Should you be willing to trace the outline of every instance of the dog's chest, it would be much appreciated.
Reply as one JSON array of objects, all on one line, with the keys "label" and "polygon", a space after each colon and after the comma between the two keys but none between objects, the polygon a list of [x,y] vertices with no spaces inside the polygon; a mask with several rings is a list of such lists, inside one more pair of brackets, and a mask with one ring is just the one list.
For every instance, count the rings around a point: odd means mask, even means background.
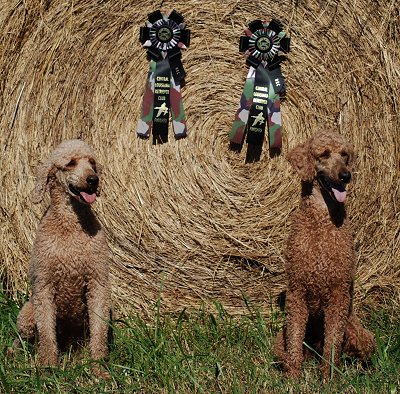
[{"label": "dog's chest", "polygon": [[50,281],[54,284],[69,286],[73,288],[80,289],[84,286],[89,278],[95,278],[99,270],[102,270],[107,263],[107,248],[104,233],[100,230],[94,237],[82,232],[67,232],[59,230],[45,236],[38,235],[34,245],[33,258],[34,270],[44,271]]},{"label": "dog's chest", "polygon": [[55,232],[53,235],[46,234],[46,237],[38,236],[35,243],[33,257],[33,270],[37,274],[33,278],[34,282],[38,276],[43,277],[54,293],[54,299],[57,309],[57,315],[61,317],[65,317],[72,320],[80,319],[83,315],[86,308],[87,291],[89,287],[90,281],[95,281],[105,275],[105,267],[107,266],[106,243],[103,233],[99,232],[96,236],[89,236],[84,233],[76,234],[72,232]]},{"label": "dog's chest", "polygon": [[330,222],[318,223],[303,218],[301,222],[297,221],[292,227],[292,231],[289,238],[286,253],[287,260],[286,265],[287,274],[293,279],[301,282],[305,285],[314,288],[320,287],[323,288],[338,285],[344,282],[349,283],[353,278],[355,266],[355,257],[351,232],[347,224],[337,227]]},{"label": "dog's chest", "polygon": [[[54,277],[53,285],[54,289],[54,300],[58,316],[62,317],[66,317],[72,320],[81,318],[86,308],[86,299],[87,283],[84,276],[70,270],[63,269],[59,271]],[[65,274],[62,274],[63,270]]]}]

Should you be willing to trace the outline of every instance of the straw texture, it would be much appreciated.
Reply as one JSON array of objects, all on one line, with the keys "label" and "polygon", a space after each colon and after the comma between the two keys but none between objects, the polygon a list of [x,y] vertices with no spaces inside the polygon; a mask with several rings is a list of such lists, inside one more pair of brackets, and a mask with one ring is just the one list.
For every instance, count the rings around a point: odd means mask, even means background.
[{"label": "straw texture", "polygon": [[[320,129],[338,130],[353,142],[358,153],[357,168],[348,198],[348,211],[354,229],[359,262],[356,284],[356,302],[389,302],[398,308],[400,287],[399,190],[400,126],[399,122],[400,56],[400,4],[396,1],[232,1],[129,1],[19,1],[3,0],[0,6],[0,103],[1,151],[0,236],[1,280],[8,291],[25,290],[28,261],[36,228],[46,204],[34,206],[30,199],[37,166],[62,139],[83,138],[96,149],[106,171],[103,193],[95,208],[106,229],[113,255],[112,278],[115,302],[121,310],[128,310],[132,305],[144,315],[149,313],[160,291],[164,310],[174,311],[214,299],[221,301],[231,313],[242,313],[244,294],[265,310],[285,286],[282,257],[289,226],[289,217],[300,198],[300,181],[291,170],[285,157],[289,148]],[[259,163],[244,164],[245,151],[238,155],[228,151],[227,134],[230,130],[248,69],[244,58],[238,51],[238,41],[245,25],[255,19],[279,19],[291,37],[291,51],[283,69],[287,84],[287,96],[282,105],[283,125],[283,153],[273,159],[264,153]],[[136,138],[136,128],[148,65],[145,50],[140,46],[138,35],[148,13],[159,8],[168,13],[174,8],[183,14],[192,34],[191,47],[184,53],[183,62],[187,75],[183,98],[188,120],[188,139],[176,141],[158,147]]]}]

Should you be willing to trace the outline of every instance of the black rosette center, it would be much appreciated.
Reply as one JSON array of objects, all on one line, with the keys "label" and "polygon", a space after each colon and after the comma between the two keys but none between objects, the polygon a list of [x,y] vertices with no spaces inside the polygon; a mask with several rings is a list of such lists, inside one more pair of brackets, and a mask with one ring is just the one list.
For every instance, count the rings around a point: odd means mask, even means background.
[{"label": "black rosette center", "polygon": [[260,60],[270,60],[276,56],[280,47],[280,37],[272,30],[267,28],[263,28],[254,32],[249,39],[249,51],[251,55]]},{"label": "black rosette center", "polygon": [[165,43],[170,42],[173,36],[172,30],[169,27],[163,26],[156,31],[156,36],[160,42]]},{"label": "black rosette center", "polygon": [[163,19],[158,19],[150,28],[149,35],[152,46],[162,51],[166,51],[171,49],[177,46],[181,38],[181,30],[176,22],[170,19],[167,20]]},{"label": "black rosette center", "polygon": [[270,51],[273,45],[269,37],[265,36],[261,36],[257,38],[255,42],[255,48],[261,53],[266,53]]}]

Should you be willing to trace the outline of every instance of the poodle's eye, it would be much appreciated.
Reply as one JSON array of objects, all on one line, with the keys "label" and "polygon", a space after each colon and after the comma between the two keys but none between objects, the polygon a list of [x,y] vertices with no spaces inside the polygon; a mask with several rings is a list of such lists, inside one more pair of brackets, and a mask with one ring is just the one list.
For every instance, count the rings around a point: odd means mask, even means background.
[{"label": "poodle's eye", "polygon": [[346,164],[347,165],[349,161],[349,156],[347,152],[343,151],[341,152],[340,153],[341,157],[345,160]]},{"label": "poodle's eye", "polygon": [[96,163],[94,159],[90,158],[89,161],[89,162],[91,165],[94,171],[96,172]]},{"label": "poodle's eye", "polygon": [[76,161],[75,159],[71,159],[66,165],[67,168],[70,168],[75,166],[76,165]]},{"label": "poodle's eye", "polygon": [[319,158],[326,159],[328,159],[330,156],[330,152],[329,150],[325,150],[322,154],[320,154]]}]

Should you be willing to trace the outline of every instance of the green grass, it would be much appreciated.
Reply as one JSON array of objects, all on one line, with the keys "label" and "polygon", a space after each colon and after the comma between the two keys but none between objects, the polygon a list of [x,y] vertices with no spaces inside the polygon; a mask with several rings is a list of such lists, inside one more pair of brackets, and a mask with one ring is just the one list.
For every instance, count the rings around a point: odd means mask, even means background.
[{"label": "green grass", "polygon": [[[99,380],[93,375],[91,368],[94,364],[88,356],[87,349],[61,354],[59,367],[51,369],[38,367],[35,361],[35,346],[27,344],[11,358],[0,357],[0,393],[171,393],[398,393],[400,370],[400,319],[398,311],[380,310],[371,313],[367,326],[375,331],[378,339],[378,350],[367,369],[356,361],[344,360],[334,381],[323,385],[316,360],[304,364],[301,379],[297,382],[284,379],[274,363],[271,347],[283,317],[277,312],[267,319],[263,317],[249,306],[248,314],[239,319],[230,317],[220,304],[216,304],[216,313],[209,313],[202,309],[189,313],[185,309],[177,316],[159,316],[159,305],[156,301],[154,308],[154,319],[147,323],[138,316],[131,316],[114,323],[114,336],[109,359],[103,364],[112,377],[109,381]],[[17,313],[23,301],[22,297],[17,303],[7,298],[0,292],[0,328],[1,350],[3,356],[16,335],[15,324]]]}]

